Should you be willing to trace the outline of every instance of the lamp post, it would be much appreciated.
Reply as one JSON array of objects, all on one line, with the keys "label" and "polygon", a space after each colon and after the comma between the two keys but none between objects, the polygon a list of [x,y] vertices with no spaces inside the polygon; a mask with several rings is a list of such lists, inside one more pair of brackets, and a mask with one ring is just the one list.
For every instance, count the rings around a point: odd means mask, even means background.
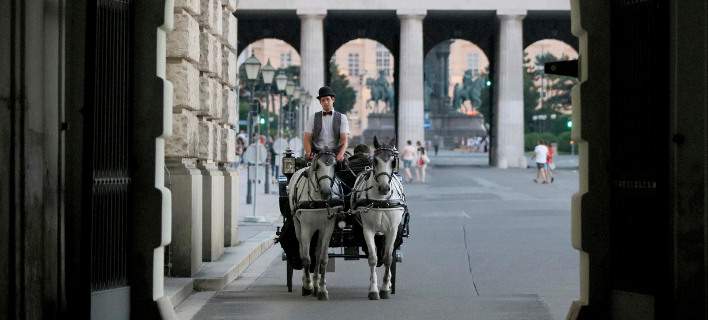
[{"label": "lamp post", "polygon": [[[292,122],[292,114],[294,106],[292,102],[294,101],[293,97],[295,89],[295,82],[291,79],[290,78],[287,82],[285,89],[285,92],[288,98],[289,125],[292,127],[294,125]],[[291,128],[290,132],[290,135],[292,135],[292,128]]]},{"label": "lamp post", "polygon": [[[253,101],[255,98],[255,85],[261,66],[260,62],[253,54],[244,62],[247,79],[250,85],[251,111],[249,111],[249,117],[247,126],[248,136],[248,145],[251,146],[252,144],[253,133],[252,116],[254,112],[253,107],[254,106]],[[252,195],[252,181],[250,172],[251,164],[252,163],[248,162],[247,169],[247,188],[246,203],[251,205],[253,196]]]},{"label": "lamp post", "polygon": [[[296,104],[297,108],[297,109],[301,109],[299,105],[300,103],[300,98],[301,92],[299,87],[298,87],[294,89],[293,94],[292,96],[294,100],[297,100]],[[301,113],[303,112],[298,112],[297,114],[296,135],[298,136],[302,136],[302,133],[300,125],[301,121]]]},{"label": "lamp post", "polygon": [[[266,86],[266,109],[265,122],[266,140],[265,142],[266,150],[268,150],[268,143],[270,136],[270,125],[271,103],[271,96],[270,91],[276,70],[271,64],[268,58],[267,64],[262,68],[261,72],[263,77],[263,81]],[[270,161],[266,161],[265,168],[265,175],[264,192],[269,195],[270,191]],[[272,153],[270,156],[273,157]]]}]

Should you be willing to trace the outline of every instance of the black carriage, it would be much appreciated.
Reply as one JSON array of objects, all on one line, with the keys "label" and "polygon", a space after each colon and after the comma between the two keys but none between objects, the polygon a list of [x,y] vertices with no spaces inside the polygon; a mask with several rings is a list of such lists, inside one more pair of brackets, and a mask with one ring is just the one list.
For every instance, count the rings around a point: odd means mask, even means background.
[{"label": "black carriage", "polygon": [[[338,248],[339,252],[329,252],[330,263],[328,265],[327,272],[333,272],[335,264],[333,258],[342,258],[346,260],[352,260],[367,259],[369,254],[363,235],[361,225],[353,215],[346,214],[350,212],[350,192],[358,175],[371,166],[371,158],[358,154],[352,155],[348,153],[345,161],[337,164],[336,175],[341,182],[344,190],[344,200],[341,204],[344,208],[344,213],[336,216],[337,221],[329,243],[329,248]],[[276,232],[276,243],[280,243],[283,250],[282,260],[287,262],[287,290],[292,293],[292,284],[293,270],[301,270],[303,266],[299,251],[299,243],[295,234],[295,228],[289,204],[288,185],[290,179],[297,170],[308,166],[306,159],[293,157],[293,153],[289,149],[282,160],[283,176],[278,176],[279,192],[279,207],[283,220],[283,224]],[[394,247],[393,262],[391,266],[392,280],[391,294],[396,292],[396,265],[402,261],[400,250],[403,239],[409,237],[409,215],[408,208],[401,204],[404,208],[404,218],[400,225]],[[378,268],[383,264],[383,236],[376,235],[375,239],[377,246]],[[312,241],[310,256],[314,259],[316,241]],[[398,173],[394,173],[398,179],[402,179]],[[313,263],[311,269],[315,268]]]}]

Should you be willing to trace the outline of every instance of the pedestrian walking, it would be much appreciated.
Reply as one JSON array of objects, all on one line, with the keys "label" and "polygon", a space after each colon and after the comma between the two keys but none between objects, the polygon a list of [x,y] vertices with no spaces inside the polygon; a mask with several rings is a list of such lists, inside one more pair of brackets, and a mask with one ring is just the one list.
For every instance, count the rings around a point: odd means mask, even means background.
[{"label": "pedestrian walking", "polygon": [[424,149],[420,141],[416,141],[416,158],[415,177],[416,175],[415,179],[416,183],[421,181],[420,174],[420,169],[418,165],[420,159],[421,153]]},{"label": "pedestrian walking", "polygon": [[404,169],[404,179],[410,183],[413,179],[411,169],[413,162],[416,158],[416,149],[412,145],[412,143],[409,139],[406,146],[402,149],[401,153],[401,157],[403,161]]},{"label": "pedestrian walking", "polygon": [[545,167],[546,171],[546,180],[553,184],[554,181],[554,175],[553,170],[555,169],[555,165],[553,160],[555,153],[555,149],[551,143],[547,141],[546,146],[548,150],[546,165]]},{"label": "pedestrian walking", "polygon": [[539,181],[544,184],[548,183],[547,179],[546,170],[546,165],[548,153],[548,149],[545,144],[543,140],[539,140],[537,144],[534,149],[534,160],[537,166],[537,174],[534,180],[535,183],[539,183]]},{"label": "pedestrian walking", "polygon": [[426,172],[427,166],[430,161],[430,160],[426,153],[425,148],[421,147],[419,152],[419,156],[417,160],[416,172],[416,176],[421,178],[417,180],[422,183],[425,183],[426,179]]}]

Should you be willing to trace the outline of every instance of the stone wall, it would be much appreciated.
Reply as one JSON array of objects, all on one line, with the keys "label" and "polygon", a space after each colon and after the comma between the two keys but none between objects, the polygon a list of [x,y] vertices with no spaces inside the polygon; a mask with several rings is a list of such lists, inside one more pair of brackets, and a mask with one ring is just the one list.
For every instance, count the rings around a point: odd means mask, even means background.
[{"label": "stone wall", "polygon": [[205,161],[212,161],[221,163],[235,161],[235,145],[229,145],[229,137],[235,137],[235,129],[238,122],[238,96],[234,91],[238,84],[236,45],[237,22],[234,14],[237,1],[219,0],[175,0],[174,22],[175,28],[167,37],[167,78],[172,82],[174,90],[173,113],[174,135],[168,139],[166,147],[166,157],[175,158],[195,158]]},{"label": "stone wall", "polygon": [[173,193],[172,207],[180,210],[173,209],[173,237],[190,237],[183,239],[173,239],[172,276],[191,276],[201,267],[195,261],[212,261],[218,259],[225,245],[232,245],[236,227],[236,212],[239,192],[232,186],[238,186],[238,172],[230,168],[235,160],[235,140],[238,121],[238,96],[236,92],[238,83],[236,46],[237,36],[237,21],[234,15],[238,0],[174,0],[174,30],[167,36],[167,77],[173,85],[173,135],[166,141],[165,154],[171,179],[167,183]]}]

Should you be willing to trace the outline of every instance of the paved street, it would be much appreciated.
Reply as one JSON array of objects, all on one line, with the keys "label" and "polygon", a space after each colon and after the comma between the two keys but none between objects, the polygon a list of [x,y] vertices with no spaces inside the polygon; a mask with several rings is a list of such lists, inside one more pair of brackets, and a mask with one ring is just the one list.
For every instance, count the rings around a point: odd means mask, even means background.
[{"label": "paved street", "polygon": [[258,260],[241,277],[212,297],[194,319],[531,319],[563,319],[570,303],[578,294],[578,253],[570,246],[570,197],[577,188],[577,172],[570,170],[558,170],[555,184],[539,185],[532,182],[534,170],[512,169],[504,170],[476,167],[451,167],[436,167],[429,172],[429,183],[408,185],[407,190],[412,215],[411,235],[403,246],[403,263],[398,266],[397,293],[389,300],[367,301],[368,267],[365,260],[353,261],[336,260],[336,272],[327,274],[330,301],[325,302],[300,295],[300,272],[296,271],[294,277],[294,292],[288,294],[285,284],[285,265],[280,259],[280,247],[276,246]]}]

